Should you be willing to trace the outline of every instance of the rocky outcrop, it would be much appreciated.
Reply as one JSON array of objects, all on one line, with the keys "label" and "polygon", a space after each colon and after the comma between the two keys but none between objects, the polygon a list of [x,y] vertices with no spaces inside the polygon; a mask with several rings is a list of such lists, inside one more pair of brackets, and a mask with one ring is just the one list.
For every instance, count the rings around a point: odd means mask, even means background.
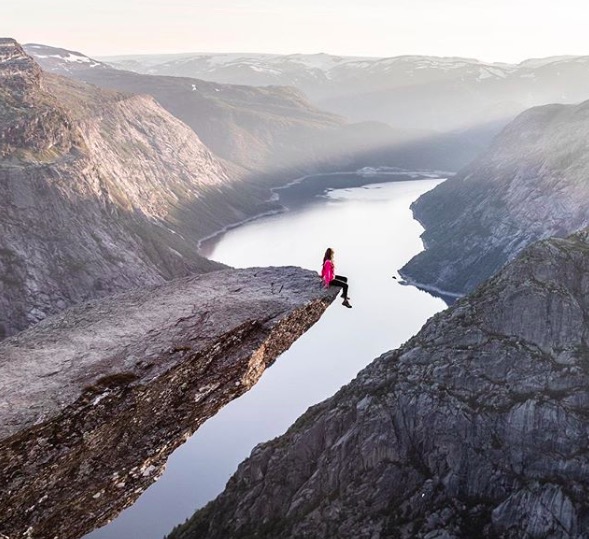
[{"label": "rocky outcrop", "polygon": [[468,292],[495,273],[527,245],[540,239],[555,236],[563,237],[589,225],[589,214],[586,207],[589,191],[586,177],[589,170],[589,143],[586,135],[589,130],[589,101],[576,106],[552,105],[532,109],[522,114],[502,132],[488,152],[449,180],[419,198],[412,207],[415,215],[426,229],[422,236],[426,249],[410,261],[401,271],[408,280],[458,295]]},{"label": "rocky outcrop", "polygon": [[76,538],[104,523],[129,504],[160,475],[168,455],[224,404],[248,390],[270,364],[316,321],[334,298],[335,291],[323,289],[320,278],[312,272],[293,267],[218,271],[171,282],[161,286],[74,307],[0,343],[0,537]]},{"label": "rocky outcrop", "polygon": [[177,277],[222,267],[198,255],[198,240],[225,226],[261,211],[260,200],[267,195],[255,187],[238,184],[238,179],[204,146],[192,130],[163,109],[151,98],[108,91],[53,75],[44,74],[13,40],[0,41],[0,78],[5,82],[0,91],[0,276],[0,340],[71,305],[138,286],[153,285]]},{"label": "rocky outcrop", "polygon": [[225,492],[168,536],[173,539],[270,537],[357,538],[586,538],[589,527],[589,450],[586,443],[589,435],[589,231],[566,239],[550,239],[531,246],[497,276],[446,311],[434,316],[414,338],[397,350],[382,355],[330,399],[310,409],[282,436],[255,448],[228,483]]},{"label": "rocky outcrop", "polygon": [[16,158],[22,161],[47,160],[68,151],[71,147],[71,135],[69,123],[65,114],[60,108],[56,107],[51,96],[41,92],[42,74],[40,67],[23,50],[14,40],[0,38],[0,159]]},{"label": "rocky outcrop", "polygon": [[37,63],[31,59],[18,44],[15,40],[8,38],[0,38],[0,64],[4,67],[0,72],[0,80],[3,94],[15,94],[21,96],[40,83],[41,74],[41,70]]}]

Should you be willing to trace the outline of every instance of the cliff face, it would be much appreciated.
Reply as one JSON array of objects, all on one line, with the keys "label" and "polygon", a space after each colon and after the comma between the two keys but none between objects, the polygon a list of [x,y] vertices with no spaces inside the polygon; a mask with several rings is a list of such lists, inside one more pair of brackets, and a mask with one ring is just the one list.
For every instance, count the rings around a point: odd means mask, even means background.
[{"label": "cliff face", "polygon": [[566,239],[553,239],[534,244],[491,280],[446,311],[435,316],[401,349],[382,355],[332,398],[310,409],[282,437],[256,447],[229,482],[225,492],[171,534],[171,538],[271,537],[356,538],[586,538],[589,527],[589,451],[586,444],[589,433],[589,325],[589,231]]},{"label": "cliff face", "polygon": [[497,271],[527,245],[539,239],[555,236],[563,237],[589,225],[589,215],[586,210],[586,202],[589,198],[589,185],[586,180],[589,169],[589,101],[576,106],[552,105],[531,109],[520,116],[502,132],[488,152],[454,177],[418,199],[413,206],[414,214],[426,229],[422,237],[427,249],[411,260],[400,272],[410,280],[457,294],[468,292]]},{"label": "cliff face", "polygon": [[98,302],[76,306],[0,343],[0,536],[16,537],[74,539],[105,523],[139,496],[162,472],[167,456],[222,406],[249,389],[268,366],[320,317],[335,296],[335,291],[324,289],[317,274],[298,268],[255,268],[242,270],[224,270],[177,280],[152,289],[130,292]]},{"label": "cliff face", "polygon": [[235,184],[224,166],[203,145],[193,131],[157,105],[152,98],[107,91],[42,72],[13,40],[2,40],[0,50],[0,207],[0,338],[10,335],[72,304],[138,286],[151,285],[194,272],[207,271],[221,267],[197,255],[197,240],[224,226],[259,211],[260,194],[254,188]]}]

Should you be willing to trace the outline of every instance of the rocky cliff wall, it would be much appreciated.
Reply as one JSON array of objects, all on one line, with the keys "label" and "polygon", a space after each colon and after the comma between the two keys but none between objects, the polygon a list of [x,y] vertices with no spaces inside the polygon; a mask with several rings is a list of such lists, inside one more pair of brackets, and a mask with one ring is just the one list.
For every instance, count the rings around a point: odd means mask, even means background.
[{"label": "rocky cliff wall", "polygon": [[141,494],[162,472],[167,456],[222,406],[249,389],[268,366],[320,317],[335,296],[335,291],[324,289],[317,274],[298,268],[255,268],[242,270],[224,270],[174,281],[159,287],[129,293],[72,308],[0,343],[0,537],[41,539],[75,539],[112,518]]},{"label": "rocky cliff wall", "polygon": [[198,240],[230,223],[239,221],[260,211],[260,200],[265,196],[254,187],[238,186],[224,165],[212,155],[191,129],[160,107],[151,97],[117,93],[42,72],[12,39],[0,42],[0,78],[19,82],[1,87],[0,105],[0,340],[74,304],[125,290],[220,267],[198,255]]},{"label": "rocky cliff wall", "polygon": [[587,206],[589,191],[587,176],[589,169],[589,148],[587,136],[589,129],[589,101],[578,105],[551,105],[531,109],[522,114],[504,130],[487,153],[446,182],[418,199],[413,206],[414,215],[425,227],[423,238],[426,248],[400,271],[409,280],[456,294],[465,294],[494,274],[526,246],[540,239],[556,236],[564,237],[589,225]]},{"label": "rocky cliff wall", "polygon": [[547,240],[529,247],[497,276],[446,311],[435,316],[401,349],[383,354],[335,396],[309,410],[282,436],[256,448],[228,483],[226,491],[168,537],[175,539],[268,537],[465,539],[470,538],[588,538],[589,525],[589,390],[589,232],[567,238]]}]

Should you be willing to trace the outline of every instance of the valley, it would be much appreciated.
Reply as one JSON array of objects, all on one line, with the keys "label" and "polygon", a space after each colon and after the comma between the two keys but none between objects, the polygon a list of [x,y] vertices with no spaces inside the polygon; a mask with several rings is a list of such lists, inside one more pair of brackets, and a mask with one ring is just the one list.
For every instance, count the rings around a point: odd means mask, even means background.
[{"label": "valley", "polygon": [[[375,5],[235,4],[148,3],[137,7],[105,0],[98,5],[52,9],[15,5],[5,9],[9,24],[28,13],[18,39],[0,38],[0,533],[1,539],[153,539],[260,538],[388,539],[588,539],[588,431],[589,201],[587,134],[589,130],[589,56],[569,39],[584,26],[580,10],[535,4],[533,16],[517,2],[482,6],[423,3]],[[348,276],[351,300],[342,307],[338,288],[324,287],[318,274],[326,247],[335,250],[336,273]]]}]

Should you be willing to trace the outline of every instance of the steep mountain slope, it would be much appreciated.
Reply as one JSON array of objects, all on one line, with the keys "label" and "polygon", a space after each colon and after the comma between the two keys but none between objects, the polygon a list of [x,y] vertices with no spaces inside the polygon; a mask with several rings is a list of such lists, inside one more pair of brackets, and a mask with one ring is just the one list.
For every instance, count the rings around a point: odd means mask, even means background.
[{"label": "steep mountain slope", "polygon": [[320,153],[314,151],[313,142],[325,137],[343,124],[343,120],[333,115],[320,111],[308,104],[300,93],[291,88],[260,88],[212,83],[189,78],[141,75],[127,71],[117,70],[88,58],[86,62],[71,62],[70,57],[87,58],[77,53],[40,45],[27,45],[26,50],[36,58],[45,69],[106,88],[151,95],[170,112],[190,126],[213,152],[222,157],[248,169],[261,170],[273,170],[314,161]]},{"label": "steep mountain slope", "polygon": [[147,75],[116,69],[72,51],[36,44],[26,45],[27,51],[35,57],[45,69],[107,88],[152,95],[169,111],[193,128],[206,145],[217,155],[251,171],[254,177],[268,174],[273,182],[320,170],[353,169],[368,165],[388,165],[412,168],[434,168],[446,170],[456,170],[471,160],[480,150],[479,138],[450,136],[444,137],[434,131],[416,129],[415,125],[398,130],[378,121],[349,124],[343,118],[320,110],[310,104],[300,91],[293,88],[272,86],[260,88],[207,82],[193,78]]},{"label": "steep mountain slope", "polygon": [[575,103],[589,98],[589,57],[559,57],[529,60],[516,64],[487,63],[467,58],[416,56],[404,56],[388,58],[361,58],[333,56],[324,54],[304,55],[193,54],[174,57],[125,57],[107,59],[114,64],[145,73],[195,77],[210,81],[252,85],[287,84],[303,90],[315,105],[342,115],[353,121],[384,121],[397,128],[435,129],[442,131],[469,129],[496,122],[506,123],[517,114],[530,107],[556,102]]},{"label": "steep mountain slope", "polygon": [[586,538],[589,527],[589,452],[586,441],[589,434],[589,357],[587,353],[589,302],[589,230],[567,239],[550,239],[531,246],[496,277],[446,311],[435,316],[402,348],[382,355],[332,398],[310,409],[284,435],[256,448],[228,483],[226,491],[170,535],[170,539],[271,537],[356,538]]},{"label": "steep mountain slope", "polygon": [[410,280],[457,294],[468,292],[499,269],[525,246],[536,240],[552,236],[564,236],[589,225],[589,183],[587,179],[589,168],[589,101],[576,106],[552,105],[532,109],[522,114],[501,133],[487,153],[446,182],[420,198],[413,206],[414,214],[426,229],[422,237],[427,248],[404,267],[400,272]]},{"label": "steep mountain slope", "polygon": [[336,290],[323,288],[316,272],[294,267],[230,269],[194,276],[76,306],[0,343],[0,537],[39,539],[76,539],[110,520],[159,477],[169,455],[222,406],[249,390],[282,352],[315,323],[336,296]]},{"label": "steep mountain slope", "polygon": [[224,166],[204,147],[193,131],[164,110],[152,98],[107,91],[44,73],[13,39],[1,39],[0,50],[0,338],[10,335],[69,305],[136,286],[154,284],[178,276],[220,267],[197,254],[197,240],[225,225],[258,211],[259,193],[231,181]]}]

